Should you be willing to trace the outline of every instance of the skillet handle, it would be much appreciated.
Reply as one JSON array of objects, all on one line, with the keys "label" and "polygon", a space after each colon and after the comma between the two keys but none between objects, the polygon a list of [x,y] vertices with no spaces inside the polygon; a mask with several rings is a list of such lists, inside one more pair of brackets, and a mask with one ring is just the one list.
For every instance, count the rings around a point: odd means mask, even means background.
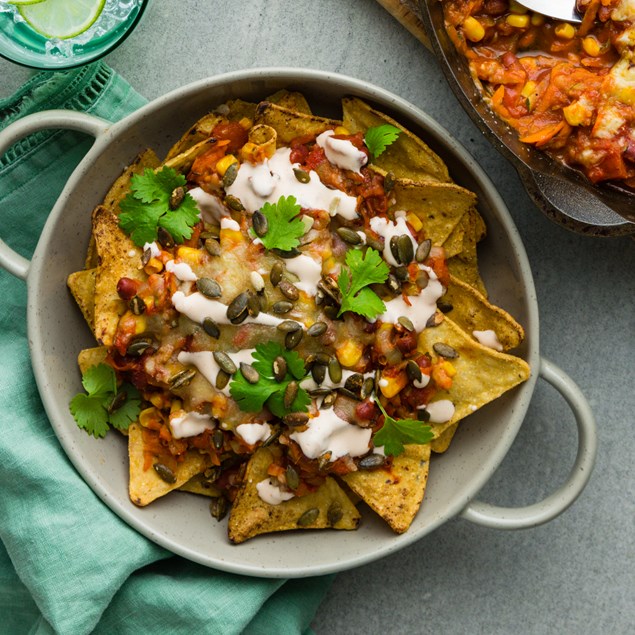
[{"label": "skillet handle", "polygon": [[[112,124],[105,120],[85,113],[66,110],[48,110],[28,115],[13,123],[0,133],[0,157],[4,154],[15,142],[33,133],[47,129],[68,129],[83,132],[97,138],[105,133]],[[26,280],[30,264],[30,261],[16,252],[0,239],[0,266],[22,280]]]},{"label": "skillet handle", "polygon": [[578,448],[575,463],[565,483],[554,492],[542,501],[528,506],[516,508],[504,508],[478,501],[472,501],[463,510],[460,515],[464,518],[480,525],[500,529],[521,529],[533,527],[548,522],[562,513],[572,504],[581,493],[589,480],[595,460],[597,447],[597,432],[594,416],[586,399],[572,379],[558,367],[543,357],[540,362],[539,375],[561,393],[573,411],[578,429]]}]

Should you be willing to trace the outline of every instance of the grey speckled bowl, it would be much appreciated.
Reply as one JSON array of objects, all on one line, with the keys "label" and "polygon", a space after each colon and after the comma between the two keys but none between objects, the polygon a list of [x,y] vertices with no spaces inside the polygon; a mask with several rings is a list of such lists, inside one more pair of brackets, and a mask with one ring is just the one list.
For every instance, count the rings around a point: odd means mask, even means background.
[{"label": "grey speckled bowl", "polygon": [[[549,520],[564,511],[585,487],[595,461],[596,436],[594,418],[582,394],[564,373],[539,356],[536,295],[524,248],[500,197],[473,159],[439,126],[418,109],[386,91],[355,79],[321,72],[292,69],[255,69],[212,78],[181,88],[153,102],[115,125],[86,115],[62,111],[45,112],[25,118],[0,133],[0,154],[19,138],[40,128],[76,128],[95,135],[95,144],[73,174],[50,215],[31,263],[0,243],[0,264],[28,284],[28,324],[32,359],[39,390],[58,439],[82,477],[114,512],[150,539],[187,558],[218,569],[257,576],[296,577],[328,573],[367,563],[413,543],[458,514],[481,524],[501,528],[530,527]],[[237,547],[228,543],[225,524],[211,519],[205,499],[176,492],[144,508],[136,508],[127,497],[127,452],[125,439],[111,433],[106,440],[96,440],[78,429],[68,410],[69,398],[82,388],[75,359],[79,350],[95,344],[76,306],[65,290],[67,274],[82,268],[90,230],[89,214],[127,163],[141,150],[151,146],[161,154],[199,117],[228,98],[260,99],[282,87],[303,91],[318,114],[340,116],[339,98],[346,94],[357,95],[379,106],[426,140],[446,161],[454,180],[478,193],[480,210],[488,225],[488,236],[481,246],[481,268],[493,301],[510,311],[524,326],[528,337],[519,352],[533,368],[532,379],[474,414],[462,424],[448,453],[433,457],[424,504],[408,533],[397,536],[369,510],[364,510],[362,525],[357,532],[302,531],[259,537]],[[499,509],[473,500],[506,454],[524,418],[538,374],[555,386],[570,403],[578,424],[578,457],[566,484],[541,503],[518,509]]]},{"label": "grey speckled bowl", "polygon": [[497,150],[512,162],[529,194],[540,209],[553,221],[575,232],[602,237],[635,235],[635,194],[611,184],[593,185],[578,171],[562,165],[543,152],[519,141],[516,132],[495,116],[483,98],[479,89],[472,79],[466,59],[458,53],[445,31],[442,6],[440,0],[420,0],[421,14],[425,28],[435,54],[451,88],[467,114]]}]

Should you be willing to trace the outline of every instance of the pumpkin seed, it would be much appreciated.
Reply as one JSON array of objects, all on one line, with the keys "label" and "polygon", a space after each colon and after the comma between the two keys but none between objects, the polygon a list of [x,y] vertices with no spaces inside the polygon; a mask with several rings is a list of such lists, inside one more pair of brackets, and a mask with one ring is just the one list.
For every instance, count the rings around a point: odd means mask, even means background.
[{"label": "pumpkin seed", "polygon": [[332,320],[333,320],[337,319],[339,311],[339,307],[335,305],[329,305],[325,307],[324,307],[323,311],[325,316]]},{"label": "pumpkin seed", "polygon": [[449,359],[453,359],[459,356],[458,352],[452,347],[450,345],[440,342],[433,344],[433,350],[439,355],[445,358]]},{"label": "pumpkin seed", "polygon": [[417,420],[424,422],[428,422],[430,419],[430,413],[424,408],[419,408],[417,411]]},{"label": "pumpkin seed", "polygon": [[250,292],[249,294],[247,305],[247,312],[249,316],[255,318],[259,315],[261,310],[261,306],[260,297]]},{"label": "pumpkin seed", "polygon": [[303,337],[304,331],[302,329],[287,333],[285,337],[285,347],[287,350],[291,350],[295,348],[299,344]]},{"label": "pumpkin seed", "polygon": [[311,369],[311,375],[313,379],[318,385],[322,383],[326,376],[327,366],[320,364],[314,364]]},{"label": "pumpkin seed", "polygon": [[284,266],[281,262],[277,261],[272,267],[270,273],[270,281],[272,286],[276,287],[280,282],[282,278],[284,271]]},{"label": "pumpkin seed", "polygon": [[317,287],[319,289],[328,297],[332,300],[338,305],[341,304],[341,292],[336,281],[329,276],[325,276],[318,282]]},{"label": "pumpkin seed", "polygon": [[388,288],[388,289],[394,293],[399,293],[401,290],[401,283],[393,273],[389,274],[385,284]]},{"label": "pumpkin seed", "polygon": [[429,276],[428,272],[424,271],[420,271],[417,275],[415,283],[419,289],[424,289],[428,286],[429,282]]},{"label": "pumpkin seed", "polygon": [[293,427],[303,426],[307,424],[309,419],[308,413],[304,412],[293,412],[284,416],[282,420],[287,425]]},{"label": "pumpkin seed", "polygon": [[386,193],[390,192],[394,187],[396,180],[395,174],[392,172],[387,172],[384,178],[384,189]]},{"label": "pumpkin seed", "polygon": [[150,348],[153,348],[153,341],[147,338],[141,337],[132,340],[128,346],[127,351],[127,355],[135,357],[140,357],[144,352]]},{"label": "pumpkin seed", "polygon": [[308,394],[312,397],[319,398],[319,397],[323,397],[331,393],[333,391],[329,388],[325,387],[317,387],[317,388],[309,390],[307,390]]},{"label": "pumpkin seed", "polygon": [[253,213],[252,218],[253,229],[257,236],[262,237],[268,232],[268,219],[259,209]]},{"label": "pumpkin seed", "polygon": [[186,369],[177,373],[169,379],[169,384],[171,389],[174,390],[185,386],[189,384],[197,373],[196,369]]},{"label": "pumpkin seed", "polygon": [[174,241],[170,233],[164,228],[160,226],[157,231],[157,239],[161,246],[168,249],[174,246]]},{"label": "pumpkin seed", "polygon": [[251,365],[242,361],[240,364],[240,371],[243,376],[248,383],[252,384],[256,384],[259,380],[260,376],[257,370]]},{"label": "pumpkin seed", "polygon": [[317,289],[315,297],[315,302],[317,307],[318,306],[322,305],[325,299],[325,297],[323,291],[319,289]]},{"label": "pumpkin seed", "polygon": [[293,248],[289,250],[284,250],[277,248],[271,250],[282,258],[287,259],[291,259],[301,255],[301,251],[297,248]]},{"label": "pumpkin seed", "polygon": [[404,282],[409,279],[409,272],[407,267],[403,265],[394,268],[393,272],[395,276],[399,281]]},{"label": "pumpkin seed", "polygon": [[225,199],[225,203],[231,210],[236,211],[244,211],[244,207],[240,199],[232,195],[228,195]]},{"label": "pumpkin seed", "polygon": [[316,353],[310,353],[305,359],[305,369],[310,370],[314,364],[318,364],[327,365],[331,359],[330,355],[326,353],[322,352]]},{"label": "pumpkin seed", "polygon": [[433,242],[429,239],[425,239],[417,248],[415,255],[416,262],[424,262],[428,258],[431,248]]},{"label": "pumpkin seed", "polygon": [[263,442],[262,447],[266,447],[270,445],[276,441],[279,437],[282,431],[280,427],[275,427],[269,437]]},{"label": "pumpkin seed", "polygon": [[334,357],[329,360],[328,365],[328,369],[329,377],[334,384],[339,384],[342,379],[342,369],[341,365],[336,357]]},{"label": "pumpkin seed", "polygon": [[375,469],[384,465],[386,460],[384,456],[380,454],[369,454],[361,459],[358,463],[358,468],[365,470],[371,469]]},{"label": "pumpkin seed", "polygon": [[265,283],[263,278],[261,274],[257,271],[252,271],[250,275],[250,280],[253,287],[256,292],[260,294],[264,291],[265,287]]},{"label": "pumpkin seed", "polygon": [[143,299],[137,295],[136,295],[130,300],[129,304],[130,310],[136,315],[140,315],[146,311],[146,305]]},{"label": "pumpkin seed", "polygon": [[150,248],[146,248],[143,252],[141,259],[141,263],[144,268],[147,265],[150,260],[152,256],[152,252]]},{"label": "pumpkin seed", "polygon": [[209,254],[213,256],[219,256],[221,253],[221,248],[220,244],[216,239],[212,238],[207,238],[204,243],[204,247]]},{"label": "pumpkin seed", "polygon": [[[224,435],[222,429],[216,428],[212,434],[212,442],[215,449],[220,450],[224,447]],[[218,470],[218,475],[220,475],[220,470]]]},{"label": "pumpkin seed", "polygon": [[227,513],[228,507],[227,500],[222,496],[218,496],[220,497],[212,498],[210,505],[210,513],[213,517],[219,521],[223,519]]},{"label": "pumpkin seed", "polygon": [[283,381],[286,375],[287,371],[287,364],[286,359],[282,356],[278,356],[273,360],[272,368],[276,381],[281,382]]},{"label": "pumpkin seed", "polygon": [[249,298],[249,294],[246,292],[241,292],[232,300],[227,309],[227,317],[230,321],[238,318],[244,313],[246,314],[247,310],[247,306]]},{"label": "pumpkin seed", "polygon": [[327,324],[323,322],[319,321],[311,325],[307,331],[307,334],[312,337],[318,337],[322,335],[326,332],[327,328]]},{"label": "pumpkin seed", "polygon": [[212,299],[220,297],[222,294],[222,288],[220,284],[215,280],[207,277],[202,277],[197,280],[196,283],[198,291],[206,297]]},{"label": "pumpkin seed", "polygon": [[292,302],[286,301],[277,301],[272,306],[272,311],[276,314],[285,314],[292,310],[293,306],[294,306]]},{"label": "pumpkin seed", "polygon": [[292,283],[287,280],[283,278],[279,283],[278,287],[284,296],[288,299],[292,301],[297,301],[299,298],[299,290]]},{"label": "pumpkin seed", "polygon": [[448,302],[438,301],[437,304],[437,308],[442,312],[445,314],[450,312],[454,309],[452,304]]},{"label": "pumpkin seed", "polygon": [[374,387],[374,379],[371,377],[367,377],[364,381],[361,388],[360,395],[361,399],[363,400],[369,397],[373,393]]},{"label": "pumpkin seed", "polygon": [[283,399],[283,403],[286,410],[291,410],[291,409],[296,398],[299,390],[299,385],[296,380],[289,382],[284,392]]},{"label": "pumpkin seed", "polygon": [[287,333],[294,332],[302,329],[302,325],[298,322],[294,320],[284,320],[278,324],[276,328],[282,332]]},{"label": "pumpkin seed", "polygon": [[406,365],[406,372],[408,377],[411,382],[420,382],[422,378],[422,373],[421,369],[417,363],[413,360],[409,360]]},{"label": "pumpkin seed", "polygon": [[300,481],[298,473],[290,463],[286,469],[285,473],[286,481],[287,486],[292,490],[296,490],[300,483]]},{"label": "pumpkin seed", "polygon": [[426,322],[426,328],[430,328],[438,326],[443,320],[443,315],[440,311],[436,311]]},{"label": "pumpkin seed", "polygon": [[340,502],[334,501],[329,507],[327,511],[327,518],[330,525],[333,526],[337,524],[343,517],[343,512]]},{"label": "pumpkin seed", "polygon": [[298,518],[297,523],[298,526],[303,527],[309,526],[315,523],[319,516],[319,508],[311,508],[306,511]]},{"label": "pumpkin seed", "polygon": [[238,173],[239,165],[237,161],[228,166],[223,177],[222,182],[225,189],[231,186],[234,182]]},{"label": "pumpkin seed", "polygon": [[406,265],[413,261],[414,253],[413,242],[410,236],[406,234],[403,234],[398,237],[398,245],[397,245],[399,256],[399,260],[402,264]]},{"label": "pumpkin seed", "polygon": [[329,464],[331,462],[332,452],[328,451],[324,453],[318,458],[318,467],[320,471],[324,470]]},{"label": "pumpkin seed", "polygon": [[381,253],[383,252],[384,246],[383,242],[381,240],[374,237],[366,233],[366,244],[371,248]]},{"label": "pumpkin seed", "polygon": [[398,323],[409,332],[413,332],[415,329],[413,324],[411,320],[406,316],[400,316],[397,320]]},{"label": "pumpkin seed", "polygon": [[293,171],[296,179],[301,183],[306,184],[310,182],[310,174],[308,173],[304,170],[300,168],[294,168]]},{"label": "pumpkin seed", "polygon": [[364,380],[363,374],[358,373],[354,373],[347,378],[344,385],[345,389],[356,395],[360,394]]},{"label": "pumpkin seed", "polygon": [[210,317],[206,317],[203,321],[202,326],[205,332],[210,336],[216,339],[220,338],[220,329],[216,322]]},{"label": "pumpkin seed", "polygon": [[362,241],[362,237],[355,231],[347,227],[342,226],[342,227],[337,228],[336,232],[340,238],[349,244],[354,245],[359,245]]},{"label": "pumpkin seed", "polygon": [[398,244],[399,236],[395,235],[390,238],[389,245],[391,253],[393,257],[397,263],[401,263],[399,252]]},{"label": "pumpkin seed", "polygon": [[232,376],[237,371],[237,367],[230,357],[225,352],[221,351],[216,351],[212,353],[215,360],[222,370]]},{"label": "pumpkin seed", "polygon": [[223,390],[227,385],[231,376],[232,375],[221,369],[218,373],[215,382],[215,387],[219,390]]},{"label": "pumpkin seed", "polygon": [[127,399],[127,393],[124,391],[119,391],[113,398],[107,408],[108,413],[111,414],[123,405]]},{"label": "pumpkin seed", "polygon": [[319,408],[325,410],[333,406],[335,402],[337,397],[337,392],[332,391],[325,395]]},{"label": "pumpkin seed", "polygon": [[171,192],[168,203],[170,210],[176,210],[180,206],[183,201],[185,197],[186,192],[183,186],[178,186]]},{"label": "pumpkin seed", "polygon": [[176,481],[176,477],[174,473],[170,468],[165,465],[161,463],[155,463],[153,467],[157,475],[165,482],[169,484],[174,484]]}]

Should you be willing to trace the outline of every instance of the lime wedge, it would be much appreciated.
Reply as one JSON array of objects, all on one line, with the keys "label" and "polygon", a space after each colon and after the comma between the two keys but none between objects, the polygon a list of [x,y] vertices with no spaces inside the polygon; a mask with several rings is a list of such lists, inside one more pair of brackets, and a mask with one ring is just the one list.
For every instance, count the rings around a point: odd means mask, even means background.
[{"label": "lime wedge", "polygon": [[79,35],[89,29],[101,14],[105,4],[105,0],[45,0],[36,3],[19,6],[19,12],[26,22],[37,32],[47,37],[52,38],[68,39]]},{"label": "lime wedge", "polygon": [[36,4],[46,1],[44,0],[8,0],[7,4],[18,5],[23,5]]}]

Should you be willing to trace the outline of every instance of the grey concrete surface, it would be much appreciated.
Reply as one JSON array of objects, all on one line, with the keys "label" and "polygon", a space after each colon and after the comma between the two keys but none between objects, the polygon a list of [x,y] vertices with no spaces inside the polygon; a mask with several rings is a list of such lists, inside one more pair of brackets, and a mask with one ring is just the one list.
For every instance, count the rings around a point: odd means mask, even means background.
[{"label": "grey concrete surface", "polygon": [[[265,66],[305,67],[334,71],[369,81],[398,94],[433,116],[466,146],[500,189],[524,241],[534,273],[540,309],[542,354],[567,371],[588,398],[597,418],[600,439],[597,465],[587,489],[571,508],[552,522],[535,529],[511,532],[483,528],[455,519],[411,547],[375,563],[339,574],[315,618],[314,629],[319,635],[357,633],[531,633],[618,634],[635,632],[635,243],[631,238],[597,239],[571,233],[547,220],[530,201],[512,167],[487,143],[456,102],[431,55],[374,0],[219,1],[153,0],[138,30],[105,60],[150,99],[191,81],[226,71]],[[482,499],[502,505],[519,506],[540,500],[564,481],[575,457],[576,433],[573,418],[562,397],[540,380],[525,422],[509,454],[481,494]],[[0,59],[0,96],[7,96],[29,76],[30,72]]]}]

